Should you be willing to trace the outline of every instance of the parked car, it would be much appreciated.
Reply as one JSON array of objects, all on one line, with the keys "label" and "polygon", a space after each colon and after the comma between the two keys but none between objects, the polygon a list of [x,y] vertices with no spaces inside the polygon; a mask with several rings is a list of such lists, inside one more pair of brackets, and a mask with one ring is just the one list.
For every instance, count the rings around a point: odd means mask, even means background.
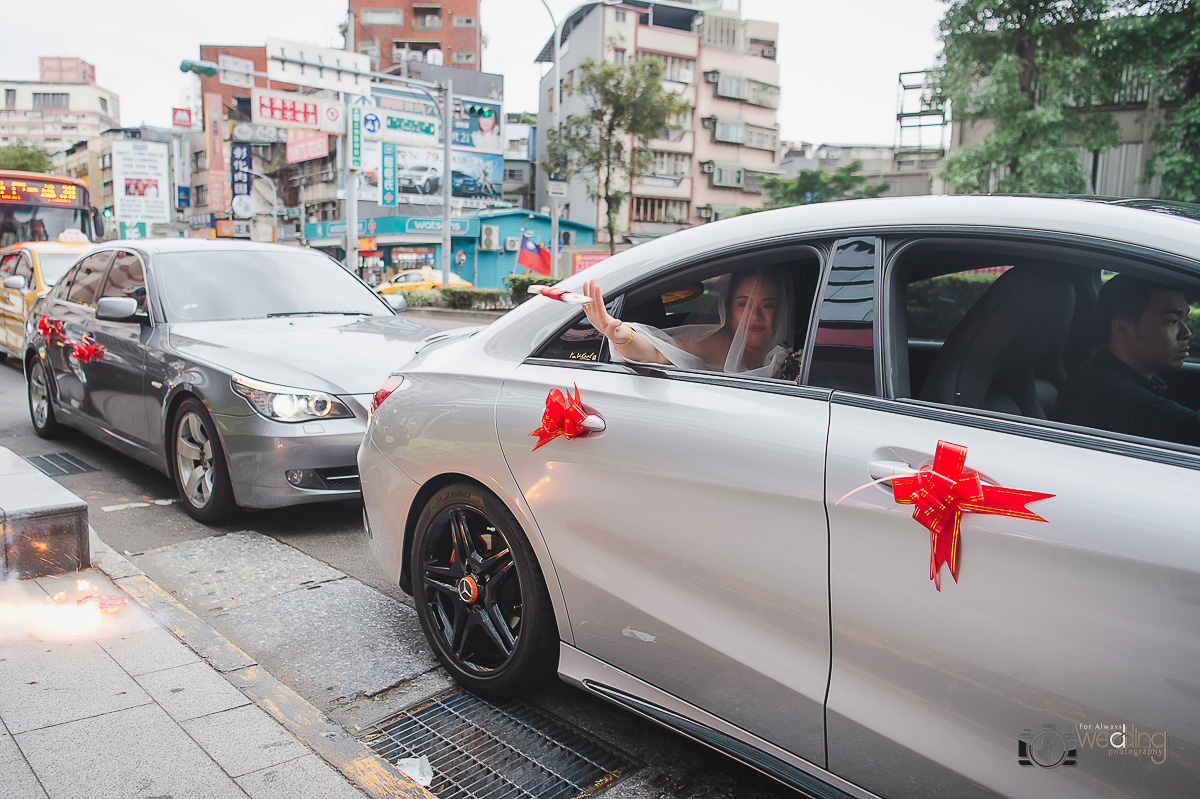
[{"label": "parked car", "polygon": [[396,315],[386,302],[330,258],[313,250],[252,243],[165,239],[109,242],[78,262],[36,306],[25,327],[24,363],[32,423],[38,435],[49,438],[63,425],[73,427],[172,476],[188,513],[206,523],[227,518],[235,507],[266,508],[360,496],[354,452],[363,435],[370,397],[386,374],[413,354],[418,343],[433,331]]},{"label": "parked car", "polygon": [[[378,285],[375,289],[379,293],[387,295],[405,291],[434,289],[442,287],[442,270],[426,267],[402,270],[389,280]],[[450,288],[473,288],[472,284],[451,271],[450,278]]]},{"label": "parked car", "polygon": [[[783,347],[792,354],[770,375],[624,361],[574,305],[538,296],[481,330],[431,343],[381,387],[358,457],[371,551],[390,579],[412,595],[430,646],[456,681],[486,695],[516,692],[553,675],[701,741],[810,794],[828,797],[1155,797],[1192,795],[1200,777],[1200,447],[1056,421],[1056,391],[1100,344],[1093,336],[1098,289],[1116,271],[1195,291],[1200,285],[1200,207],[1156,202],[955,196],[838,202],[760,213],[688,229],[617,254],[591,269],[613,317],[663,331],[694,321],[723,325],[718,288],[752,268],[774,270]],[[1190,360],[1166,376],[1165,391],[1193,409],[1200,405],[1200,363]],[[585,280],[575,275],[558,286],[579,293]]]},{"label": "parked car", "polygon": [[80,231],[72,231],[77,235],[64,234],[59,241],[33,242],[22,242],[0,250],[0,278],[4,282],[0,291],[0,360],[9,355],[20,357],[26,318],[36,299],[54,285],[76,260],[95,246]]},{"label": "parked car", "polygon": [[397,171],[397,184],[401,192],[407,191],[428,194],[436,192],[440,184],[440,171],[438,167],[427,165],[414,165]]}]

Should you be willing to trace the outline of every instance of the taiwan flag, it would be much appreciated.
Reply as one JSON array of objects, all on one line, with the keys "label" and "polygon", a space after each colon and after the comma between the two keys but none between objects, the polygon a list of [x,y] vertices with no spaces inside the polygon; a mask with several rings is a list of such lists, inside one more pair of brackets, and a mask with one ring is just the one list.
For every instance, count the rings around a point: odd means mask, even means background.
[{"label": "taiwan flag", "polygon": [[520,249],[517,258],[517,264],[544,275],[552,274],[551,253],[543,245],[534,242],[527,232],[522,237]]}]

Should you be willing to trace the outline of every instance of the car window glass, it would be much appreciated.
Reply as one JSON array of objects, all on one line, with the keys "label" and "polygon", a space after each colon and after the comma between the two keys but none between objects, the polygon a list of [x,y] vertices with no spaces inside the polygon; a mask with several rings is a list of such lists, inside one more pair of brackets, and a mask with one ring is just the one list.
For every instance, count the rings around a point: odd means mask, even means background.
[{"label": "car window glass", "polygon": [[87,257],[79,265],[66,296],[68,302],[94,307],[96,302],[107,264],[111,257],[111,252],[102,252]]},{"label": "car window glass", "polygon": [[117,254],[110,269],[100,297],[131,297],[138,300],[138,311],[144,311],[146,294],[145,282],[142,263],[139,257],[131,253],[123,251]]},{"label": "car window glass", "polygon": [[[662,368],[721,373],[727,372],[793,381],[798,378],[821,261],[816,251],[806,245],[769,251],[728,256],[715,263],[689,267],[670,277],[655,279],[608,301],[608,310],[623,321],[640,324],[669,363]],[[607,341],[581,316],[544,346],[538,357],[580,361],[624,361],[614,356]],[[771,301],[761,320],[755,320],[753,333],[736,334],[736,320],[746,311],[737,305],[738,286],[752,275],[765,282]]]},{"label": "car window glass", "polygon": [[55,285],[78,258],[78,253],[40,253],[38,258],[42,281],[47,286]]},{"label": "car window glass", "polygon": [[[1187,299],[1195,288],[1146,264],[1127,262],[1112,270],[1096,265],[1104,256],[1059,249],[991,245],[939,243],[908,248],[896,262],[889,297],[901,319],[908,367],[896,395],[961,408],[985,410],[1186,446],[1200,446],[1200,360],[1187,355],[1191,335],[1187,320],[1200,321],[1200,305]],[[1116,315],[1130,317],[1123,342],[1114,342],[1111,307],[1126,307]]]},{"label": "car window glass", "polygon": [[4,256],[0,261],[0,276],[7,277],[14,274],[17,262],[20,254],[14,253]]},{"label": "car window glass", "polygon": [[18,259],[13,274],[17,276],[25,277],[27,289],[34,287],[32,264],[28,254],[22,253]]},{"label": "car window glass", "polygon": [[874,237],[839,240],[834,247],[832,263],[821,300],[809,374],[807,382],[812,385],[866,394],[877,392],[874,343],[876,254],[879,247]]}]

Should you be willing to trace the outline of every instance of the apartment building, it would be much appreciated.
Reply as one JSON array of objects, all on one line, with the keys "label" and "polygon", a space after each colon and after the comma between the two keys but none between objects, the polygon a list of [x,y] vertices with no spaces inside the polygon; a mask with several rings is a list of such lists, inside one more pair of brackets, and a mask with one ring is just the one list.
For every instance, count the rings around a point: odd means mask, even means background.
[{"label": "apartment building", "polygon": [[433,0],[429,2],[416,2],[412,0],[349,0],[349,11],[352,30],[346,31],[355,51],[370,56],[373,70],[384,72],[410,61],[415,61],[478,70],[482,53],[482,36],[479,23],[480,0]]},{"label": "apartment building", "polygon": [[40,57],[39,62],[39,79],[35,81],[0,79],[0,94],[4,98],[0,110],[0,146],[21,142],[37,146],[52,154],[65,150],[81,140],[97,136],[103,131],[119,125],[120,112],[118,95],[97,85],[94,66],[77,58],[57,57]]},{"label": "apartment building", "polygon": [[[696,224],[729,216],[746,207],[761,207],[764,201],[762,179],[778,171],[778,140],[779,68],[776,59],[778,23],[744,19],[714,3],[696,4],[666,0],[624,0],[618,4],[586,3],[570,14],[562,25],[560,74],[569,83],[574,70],[588,57],[620,64],[633,58],[654,57],[664,61],[664,85],[689,102],[694,110],[675,121],[677,127],[648,143],[653,155],[653,171],[631,187],[631,196],[621,208],[621,226],[633,242],[656,237]],[[602,228],[605,210],[594,200],[584,179],[575,179],[568,187],[562,216]],[[542,79],[538,123],[538,150],[544,149],[546,132],[553,127],[553,69]],[[567,93],[563,95],[561,117],[582,111],[584,101]],[[544,175],[537,180],[537,206],[550,204]],[[553,42],[548,42],[537,61],[553,62]]]}]

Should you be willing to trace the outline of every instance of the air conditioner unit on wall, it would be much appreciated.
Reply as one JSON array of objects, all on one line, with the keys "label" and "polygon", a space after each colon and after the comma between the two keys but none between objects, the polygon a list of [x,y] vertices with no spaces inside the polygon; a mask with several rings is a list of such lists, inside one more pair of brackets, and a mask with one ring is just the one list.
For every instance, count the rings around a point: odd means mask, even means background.
[{"label": "air conditioner unit on wall", "polygon": [[499,232],[499,225],[482,225],[479,249],[486,251],[496,251],[500,249]]},{"label": "air conditioner unit on wall", "polygon": [[510,236],[505,238],[505,251],[512,252],[519,250],[521,240],[519,236]]}]

